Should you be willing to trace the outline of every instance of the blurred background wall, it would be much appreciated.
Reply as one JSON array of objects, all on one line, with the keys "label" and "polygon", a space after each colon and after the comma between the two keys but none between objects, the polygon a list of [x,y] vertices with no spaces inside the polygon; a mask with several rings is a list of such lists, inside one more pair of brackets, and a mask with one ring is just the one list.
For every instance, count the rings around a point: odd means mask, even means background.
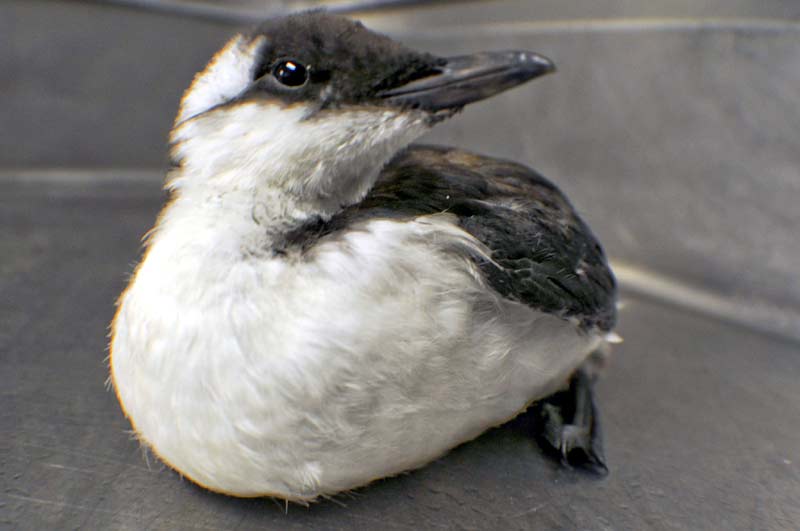
[{"label": "blurred background wall", "polygon": [[[473,107],[426,138],[524,162],[543,172],[564,188],[607,246],[624,286],[786,337],[800,338],[800,86],[800,3],[793,0],[656,0],[588,0],[573,2],[550,0],[418,2],[411,8],[354,9],[353,16],[416,47],[444,55],[485,49],[526,48],[548,55],[558,64],[559,73]],[[136,9],[119,2],[4,0],[0,8],[0,168],[22,170],[25,176],[47,168],[105,169],[136,169],[153,176],[154,187],[166,164],[166,139],[181,93],[196,73],[235,30],[261,14],[282,12],[300,5],[295,2],[148,2],[153,9]]]}]

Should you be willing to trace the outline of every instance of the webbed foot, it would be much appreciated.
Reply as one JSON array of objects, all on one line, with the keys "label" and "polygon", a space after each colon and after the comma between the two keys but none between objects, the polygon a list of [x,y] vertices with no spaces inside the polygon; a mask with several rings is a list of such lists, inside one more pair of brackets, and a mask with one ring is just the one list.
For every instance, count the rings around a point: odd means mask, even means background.
[{"label": "webbed foot", "polygon": [[605,476],[608,472],[603,449],[602,432],[597,408],[593,396],[593,386],[594,382],[585,369],[581,368],[574,373],[570,380],[568,389],[547,397],[534,405],[535,431],[540,444],[546,451],[556,454],[565,466],[584,469]]}]

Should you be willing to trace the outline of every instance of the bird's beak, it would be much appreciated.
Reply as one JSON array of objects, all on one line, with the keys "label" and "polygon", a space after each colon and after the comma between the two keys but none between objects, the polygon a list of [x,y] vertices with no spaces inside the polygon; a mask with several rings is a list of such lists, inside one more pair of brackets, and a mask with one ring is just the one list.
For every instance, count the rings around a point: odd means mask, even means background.
[{"label": "bird's beak", "polygon": [[555,71],[555,66],[552,61],[535,53],[524,51],[502,51],[500,52],[485,52],[472,55],[451,57],[431,75],[417,79],[400,86],[381,91],[378,96],[389,103],[426,109],[432,111],[459,108],[467,104],[484,99],[540,76]]}]

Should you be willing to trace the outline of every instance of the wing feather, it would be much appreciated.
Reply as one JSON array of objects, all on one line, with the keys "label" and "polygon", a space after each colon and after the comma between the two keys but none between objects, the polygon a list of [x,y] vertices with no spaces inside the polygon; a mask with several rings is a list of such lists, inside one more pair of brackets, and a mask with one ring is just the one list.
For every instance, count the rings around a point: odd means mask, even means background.
[{"label": "wing feather", "polygon": [[395,157],[384,169],[375,186],[361,203],[347,208],[327,222],[318,221],[302,229],[295,237],[305,245],[321,236],[346,229],[361,220],[379,217],[413,217],[443,212],[455,215],[460,226],[491,251],[491,258],[472,256],[491,287],[504,297],[565,318],[577,318],[583,327],[607,331],[612,329],[616,320],[616,283],[600,244],[563,194],[549,181],[531,169],[516,163],[482,156],[453,148],[413,146]]}]

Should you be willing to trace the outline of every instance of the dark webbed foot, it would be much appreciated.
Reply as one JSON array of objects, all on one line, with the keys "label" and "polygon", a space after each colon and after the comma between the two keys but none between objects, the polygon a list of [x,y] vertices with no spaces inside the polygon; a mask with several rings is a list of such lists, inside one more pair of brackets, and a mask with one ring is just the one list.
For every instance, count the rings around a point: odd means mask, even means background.
[{"label": "dark webbed foot", "polygon": [[593,380],[585,369],[578,369],[571,378],[568,389],[557,393],[538,402],[533,409],[536,434],[540,444],[546,450],[557,455],[565,466],[581,468],[602,475],[608,474],[603,448],[602,435],[598,413],[593,396]]}]

